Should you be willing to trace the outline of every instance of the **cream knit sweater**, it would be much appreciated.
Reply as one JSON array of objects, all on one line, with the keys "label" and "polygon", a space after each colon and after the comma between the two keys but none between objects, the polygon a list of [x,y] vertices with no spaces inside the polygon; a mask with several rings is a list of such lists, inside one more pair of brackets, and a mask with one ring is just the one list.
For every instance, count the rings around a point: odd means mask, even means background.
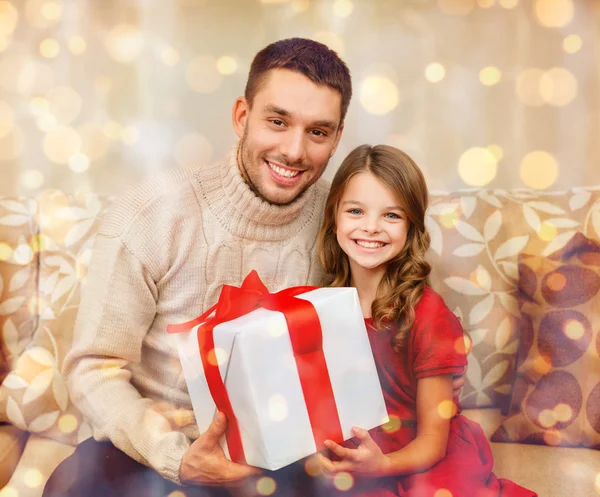
[{"label": "cream knit sweater", "polygon": [[67,378],[72,400],[92,424],[96,440],[109,440],[134,459],[155,469],[167,479],[178,482],[180,463],[197,431],[174,340],[166,331],[167,324],[184,322],[197,316],[215,302],[223,284],[239,285],[250,270],[256,269],[271,292],[293,285],[315,284],[320,276],[315,244],[329,185],[320,180],[295,202],[287,206],[273,206],[258,198],[241,178],[234,153],[225,162],[209,167],[172,170],[133,188],[118,201],[104,219],[95,243],[92,262],[83,292],[76,324],[74,345],[64,362],[63,370]]}]

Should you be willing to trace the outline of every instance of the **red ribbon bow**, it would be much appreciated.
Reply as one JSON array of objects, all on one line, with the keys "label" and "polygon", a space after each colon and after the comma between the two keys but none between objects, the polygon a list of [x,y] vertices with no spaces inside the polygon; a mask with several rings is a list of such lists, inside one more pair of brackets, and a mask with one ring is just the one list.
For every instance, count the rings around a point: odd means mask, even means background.
[{"label": "red ribbon bow", "polygon": [[[210,392],[218,410],[224,412],[228,421],[226,437],[231,459],[236,462],[246,462],[238,422],[234,412],[217,363],[214,359],[214,329],[218,324],[235,319],[261,307],[266,309],[283,313],[287,324],[302,389],[317,450],[322,450],[326,439],[342,442],[343,436],[330,379],[322,347],[322,331],[317,313],[310,301],[294,298],[297,295],[317,288],[309,286],[299,286],[290,288],[271,294],[258,276],[257,272],[253,270],[247,275],[240,288],[228,285],[223,286],[218,302],[199,317],[186,323],[168,326],[167,331],[171,334],[189,331],[200,324],[197,334],[201,359]],[[211,319],[207,318],[214,310],[215,314]]]}]

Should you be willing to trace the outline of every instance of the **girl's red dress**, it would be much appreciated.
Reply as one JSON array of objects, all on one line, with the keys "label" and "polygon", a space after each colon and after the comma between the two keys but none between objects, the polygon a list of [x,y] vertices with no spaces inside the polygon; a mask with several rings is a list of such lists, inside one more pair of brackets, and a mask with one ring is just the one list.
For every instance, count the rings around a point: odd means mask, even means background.
[{"label": "girl's red dress", "polygon": [[[451,373],[460,373],[466,363],[462,328],[460,322],[446,306],[442,298],[430,288],[426,286],[422,299],[415,309],[415,319],[406,347],[399,353],[393,350],[390,342],[391,332],[378,332],[370,319],[365,320],[389,416],[392,421],[383,427],[374,428],[370,433],[384,453],[390,453],[403,448],[416,437],[416,406],[417,380],[430,376]],[[490,446],[480,426],[459,414],[451,418],[446,457],[435,466],[423,473],[400,477],[372,479],[356,479],[354,491],[344,492],[367,497],[530,497],[538,495],[508,480],[496,477],[492,471],[493,459]]]}]

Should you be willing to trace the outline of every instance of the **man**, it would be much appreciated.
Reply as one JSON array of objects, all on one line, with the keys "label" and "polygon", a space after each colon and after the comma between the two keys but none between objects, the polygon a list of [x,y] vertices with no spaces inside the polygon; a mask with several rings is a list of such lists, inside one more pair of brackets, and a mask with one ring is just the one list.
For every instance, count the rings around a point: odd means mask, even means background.
[{"label": "man", "polygon": [[[166,333],[167,324],[184,322],[200,314],[217,300],[222,284],[239,285],[249,270],[256,269],[272,292],[293,285],[317,284],[321,275],[314,246],[329,185],[319,180],[339,143],[352,91],[349,70],[334,52],[316,41],[297,38],[275,42],[258,53],[252,63],[244,95],[236,100],[233,107],[233,126],[241,141],[225,162],[208,167],[172,170],[133,188],[116,203],[100,227],[76,325],[76,339],[63,365],[72,399],[94,427],[94,438],[79,445],[73,456],[56,469],[45,489],[44,496],[166,495],[180,484],[195,486],[185,489],[186,495],[205,495],[199,487],[216,486],[215,495],[227,494],[224,488],[238,486],[260,472],[255,468],[228,461],[217,443],[227,426],[221,413],[204,434],[198,434],[176,348]],[[296,477],[283,471],[284,479]]]}]

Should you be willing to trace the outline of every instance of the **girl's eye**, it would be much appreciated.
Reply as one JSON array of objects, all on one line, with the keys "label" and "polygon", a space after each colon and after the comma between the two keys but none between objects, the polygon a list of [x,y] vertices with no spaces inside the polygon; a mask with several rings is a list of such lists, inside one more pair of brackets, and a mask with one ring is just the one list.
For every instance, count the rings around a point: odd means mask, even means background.
[{"label": "girl's eye", "polygon": [[348,213],[356,215],[360,215],[362,211],[359,209],[356,208],[348,210]]},{"label": "girl's eye", "polygon": [[386,216],[388,216],[392,219],[402,219],[400,218],[402,217],[395,213],[387,213]]}]

